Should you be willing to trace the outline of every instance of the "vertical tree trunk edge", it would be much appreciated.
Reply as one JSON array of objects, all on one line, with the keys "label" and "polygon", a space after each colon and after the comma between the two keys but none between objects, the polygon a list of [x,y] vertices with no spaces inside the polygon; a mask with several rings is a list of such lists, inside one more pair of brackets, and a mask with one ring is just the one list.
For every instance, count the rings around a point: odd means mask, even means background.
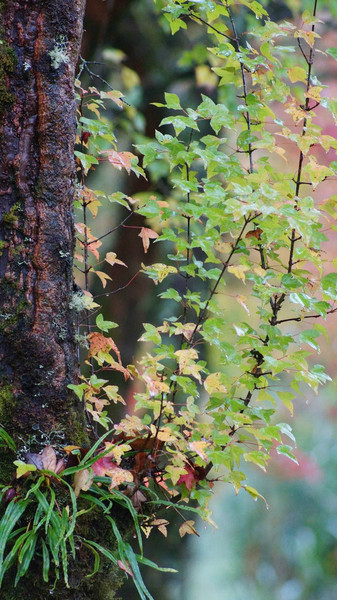
[{"label": "vertical tree trunk edge", "polygon": [[[22,2],[4,0],[0,5],[0,203],[0,422],[21,449],[39,451],[50,434],[59,431],[65,443],[83,446],[88,442],[83,406],[67,386],[75,381],[78,371],[74,319],[70,306],[73,289],[73,262],[74,240],[73,203],[75,177],[74,148],[76,131],[74,78],[82,34],[85,0],[42,0]],[[69,562],[69,589],[60,581],[53,591],[53,583],[44,583],[42,577],[42,560],[36,555],[26,576],[14,587],[15,568],[6,575],[0,594],[2,600],[45,600],[51,597],[57,600],[112,600],[123,581],[123,571],[102,560],[99,574],[91,578],[85,577],[93,571],[93,557],[78,550],[74,563]],[[108,529],[100,511],[92,511],[82,522],[80,534],[111,549],[116,544],[113,535]],[[0,447],[0,481],[3,485],[14,481],[13,453]],[[120,512],[121,521],[128,519]]]}]

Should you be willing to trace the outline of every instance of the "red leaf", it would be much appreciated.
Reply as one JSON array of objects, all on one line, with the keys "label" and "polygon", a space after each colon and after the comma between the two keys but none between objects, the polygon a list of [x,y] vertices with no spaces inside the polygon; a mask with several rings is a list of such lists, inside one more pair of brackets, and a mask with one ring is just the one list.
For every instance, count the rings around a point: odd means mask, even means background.
[{"label": "red leaf", "polygon": [[81,140],[84,144],[86,144],[88,140],[91,135],[91,133],[87,131],[82,131]]},{"label": "red leaf", "polygon": [[186,487],[190,492],[193,487],[195,487],[199,481],[206,479],[206,473],[204,468],[197,466],[195,467],[188,463],[184,467],[187,472],[186,475],[181,475],[177,483],[180,484],[185,484]]}]

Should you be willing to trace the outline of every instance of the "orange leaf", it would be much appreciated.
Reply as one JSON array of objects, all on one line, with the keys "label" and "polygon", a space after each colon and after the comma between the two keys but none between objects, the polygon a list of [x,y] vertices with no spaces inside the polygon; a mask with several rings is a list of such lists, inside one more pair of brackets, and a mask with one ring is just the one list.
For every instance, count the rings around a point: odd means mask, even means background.
[{"label": "orange leaf", "polygon": [[75,227],[79,233],[83,236],[84,240],[79,240],[80,244],[83,246],[87,245],[88,250],[94,255],[97,260],[99,260],[99,256],[98,249],[103,243],[91,234],[91,230],[85,224],[81,223],[76,223]]},{"label": "orange leaf", "polygon": [[107,159],[113,166],[119,170],[125,168],[128,174],[130,174],[131,168],[131,160],[137,157],[130,152],[118,152],[114,150],[108,150],[100,153],[106,155]]},{"label": "orange leaf", "polygon": [[150,239],[154,239],[158,238],[158,234],[154,231],[153,230],[148,228],[142,227],[140,233],[138,234],[142,239],[143,246],[145,254],[148,251],[150,243]]},{"label": "orange leaf", "polygon": [[100,352],[104,352],[109,353],[111,349],[115,352],[118,358],[118,361],[121,365],[121,358],[120,353],[115,343],[111,337],[106,337],[99,332],[93,332],[88,335],[88,339],[90,343],[90,348],[89,352],[88,357],[97,356]]}]

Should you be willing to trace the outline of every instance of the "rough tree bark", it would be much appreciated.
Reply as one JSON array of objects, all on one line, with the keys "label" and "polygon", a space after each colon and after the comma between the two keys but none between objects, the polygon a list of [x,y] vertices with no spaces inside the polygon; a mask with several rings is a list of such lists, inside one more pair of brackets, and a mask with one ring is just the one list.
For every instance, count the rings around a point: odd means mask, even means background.
[{"label": "rough tree bark", "polygon": [[[75,108],[74,77],[81,39],[85,0],[4,0],[0,5],[1,17],[0,44],[0,255],[0,423],[21,447],[35,442],[34,452],[49,435],[62,435],[67,443],[84,445],[88,440],[82,406],[66,386],[76,378],[77,358],[73,317],[69,306],[73,289],[72,259],[74,246],[73,203],[75,168],[73,156],[75,137]],[[82,572],[89,569],[79,557],[71,581],[71,589],[56,588],[52,598],[67,600],[108,599],[115,597],[116,580],[99,577],[99,583],[84,579]],[[1,593],[2,600],[25,600],[29,597],[40,600],[50,597],[50,585],[43,585],[40,564],[37,573],[32,568],[29,579],[20,581],[14,592],[10,577]],[[0,481],[8,484],[13,476],[13,456],[3,450],[0,454]],[[93,522],[86,526],[97,527]]]}]

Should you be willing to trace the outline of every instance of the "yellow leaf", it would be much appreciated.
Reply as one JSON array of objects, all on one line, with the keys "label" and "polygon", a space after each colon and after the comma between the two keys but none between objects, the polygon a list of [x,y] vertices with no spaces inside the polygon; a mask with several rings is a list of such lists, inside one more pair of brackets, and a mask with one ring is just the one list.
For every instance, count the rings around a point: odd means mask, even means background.
[{"label": "yellow leaf", "polygon": [[233,265],[228,267],[228,272],[233,274],[236,277],[242,281],[245,282],[245,274],[249,269],[249,267],[245,265]]},{"label": "yellow leaf", "polygon": [[104,98],[108,98],[112,100],[118,107],[122,109],[123,107],[123,103],[122,99],[124,95],[119,91],[115,90],[112,90],[108,92],[101,92],[101,97]]},{"label": "yellow leaf", "polygon": [[174,335],[178,335],[182,334],[188,341],[190,341],[193,335],[196,330],[196,324],[194,323],[189,323],[181,324],[183,323],[178,323],[175,330]]},{"label": "yellow leaf", "polygon": [[37,469],[36,465],[24,463],[24,462],[20,460],[16,460],[15,462],[14,460],[14,465],[17,467],[16,472],[16,478],[19,478],[26,474],[37,470]]},{"label": "yellow leaf", "polygon": [[91,102],[93,103],[87,104],[87,108],[96,114],[99,120],[100,118],[100,112],[98,111],[97,104],[95,102]]},{"label": "yellow leaf", "polygon": [[[171,442],[176,441],[177,438],[173,431],[168,427],[167,427],[160,429],[158,432],[157,437],[160,441],[167,442]],[[155,431],[152,433],[156,434],[156,430],[154,427]]]},{"label": "yellow leaf", "polygon": [[197,65],[195,68],[195,74],[197,86],[206,88],[211,90],[217,87],[219,79],[217,75],[212,71],[208,65]]},{"label": "yellow leaf", "polygon": [[79,450],[80,448],[80,446],[72,445],[68,445],[63,448],[66,452],[68,454],[72,453],[74,449],[75,450]]},{"label": "yellow leaf", "polygon": [[266,500],[256,489],[252,487],[247,485],[242,485],[243,489],[245,489],[256,502],[258,498],[259,498],[263,500],[265,504],[267,509],[269,508],[268,504],[267,504]]},{"label": "yellow leaf", "polygon": [[96,271],[93,271],[100,279],[102,283],[104,289],[106,287],[107,281],[108,280],[112,280],[112,279],[109,275],[104,272],[95,270]]},{"label": "yellow leaf", "polygon": [[193,534],[199,536],[199,535],[194,527],[195,521],[191,520],[187,521],[186,521],[179,527],[179,531],[180,537],[184,537],[185,534]]},{"label": "yellow leaf", "polygon": [[97,216],[98,210],[99,207],[103,205],[102,204],[99,200],[94,200],[87,204],[88,211],[89,210],[94,218]]},{"label": "yellow leaf", "polygon": [[131,483],[134,481],[132,472],[125,469],[122,469],[116,466],[113,470],[108,473],[109,477],[111,478],[111,482],[109,486],[109,490],[115,488],[124,483]]},{"label": "yellow leaf", "polygon": [[162,263],[155,263],[151,265],[147,266],[141,263],[141,265],[145,273],[146,273],[154,280],[155,284],[162,282],[169,274],[177,273],[177,268],[170,265],[166,265]]},{"label": "yellow leaf", "polygon": [[105,260],[107,262],[111,265],[118,264],[127,267],[127,265],[122,261],[116,258],[117,257],[116,253],[112,252],[108,252],[106,255]]},{"label": "yellow leaf", "polygon": [[216,372],[212,374],[211,374],[205,379],[204,384],[205,389],[208,394],[211,395],[215,393],[227,393],[227,389],[225,385],[221,382],[221,372]]},{"label": "yellow leaf", "polygon": [[230,253],[233,248],[232,244],[231,244],[228,242],[215,241],[214,246],[215,250],[221,253]]},{"label": "yellow leaf", "polygon": [[108,385],[103,387],[103,389],[109,399],[113,401],[114,403],[121,402],[122,404],[126,404],[124,400],[120,394],[118,394],[118,387],[116,386]]},{"label": "yellow leaf", "polygon": [[296,38],[300,38],[304,39],[311,48],[313,48],[315,40],[315,38],[319,38],[321,36],[320,35],[313,31],[300,29],[294,33],[294,37]]},{"label": "yellow leaf", "polygon": [[307,78],[307,73],[305,69],[304,68],[297,66],[293,66],[295,67],[292,67],[287,70],[288,76],[291,82],[293,83],[298,81],[302,82],[306,82]]},{"label": "yellow leaf", "polygon": [[122,457],[125,453],[132,450],[132,447],[128,444],[113,444],[110,442],[105,442],[106,449],[107,449],[111,446],[111,451],[105,456],[113,456],[118,466],[121,462]]},{"label": "yellow leaf", "polygon": [[266,270],[265,270],[259,265],[258,265],[254,267],[254,272],[261,277],[264,278],[266,274]]},{"label": "yellow leaf", "polygon": [[135,415],[131,416],[130,415],[126,415],[119,424],[115,424],[115,431],[123,431],[126,435],[130,435],[132,436],[136,435],[141,431],[148,428],[143,424],[140,418]]},{"label": "yellow leaf", "polygon": [[167,473],[173,484],[175,486],[182,475],[186,474],[186,470],[184,467],[180,467],[172,465],[167,465],[165,469]]},{"label": "yellow leaf", "polygon": [[178,358],[179,367],[179,371],[182,373],[186,366],[189,362],[198,358],[198,354],[196,350],[194,349],[188,349],[184,350],[179,350],[174,353]]},{"label": "yellow leaf", "polygon": [[321,93],[323,89],[323,87],[319,86],[310,86],[308,91],[305,93],[305,97],[309,98],[319,103],[321,102]]},{"label": "yellow leaf", "polygon": [[206,462],[208,461],[208,457],[205,451],[205,449],[209,447],[208,443],[204,441],[193,441],[195,442],[190,442],[188,443],[188,447],[199,456],[202,460]]}]

